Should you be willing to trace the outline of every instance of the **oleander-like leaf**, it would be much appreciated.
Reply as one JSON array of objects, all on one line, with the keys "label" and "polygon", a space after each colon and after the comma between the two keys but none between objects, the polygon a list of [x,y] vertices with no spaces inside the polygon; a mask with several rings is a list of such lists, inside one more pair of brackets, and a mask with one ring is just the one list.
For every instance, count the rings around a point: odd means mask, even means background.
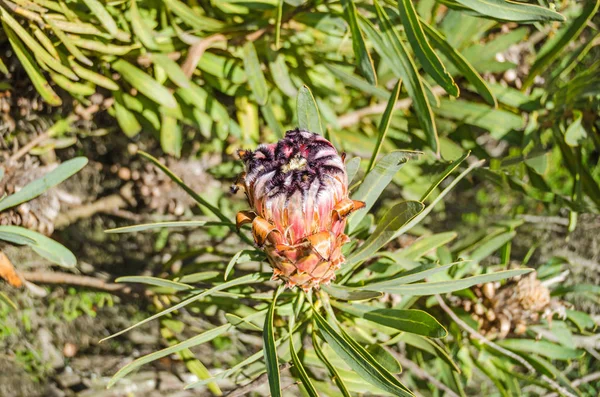
[{"label": "oleander-like leaf", "polygon": [[352,36],[353,49],[358,63],[358,68],[363,76],[365,77],[370,84],[377,85],[377,78],[375,68],[373,62],[366,46],[362,31],[360,29],[358,23],[356,6],[352,0],[342,0],[343,10],[344,8],[344,14],[349,25]]},{"label": "oleander-like leaf", "polygon": [[518,22],[557,21],[563,21],[566,19],[562,15],[545,7],[513,1],[505,0],[453,0],[458,3],[481,14],[489,17],[495,19]]},{"label": "oleander-like leaf", "polygon": [[386,369],[382,366],[361,346],[341,330],[337,331],[317,312],[313,309],[313,314],[316,323],[323,337],[336,353],[359,375],[364,379],[375,386],[395,396],[402,397],[409,397],[414,395]]},{"label": "oleander-like leaf", "polygon": [[276,397],[281,397],[281,385],[279,369],[279,362],[275,345],[274,328],[274,316],[277,298],[281,289],[280,286],[274,294],[266,317],[263,331],[264,353],[264,357],[266,365],[269,385],[271,396]]},{"label": "oleander-like leaf", "polygon": [[399,285],[393,280],[385,281],[377,283],[372,283],[362,288],[368,290],[402,295],[421,296],[447,293],[465,289],[474,285],[497,281],[529,273],[535,269],[525,268],[527,269],[518,269],[503,271],[468,277],[458,280],[431,282],[427,282]]},{"label": "oleander-like leaf", "polygon": [[0,226],[0,237],[4,240],[17,244],[28,245],[38,254],[51,262],[63,267],[70,268],[75,267],[77,260],[73,253],[61,244],[37,232],[17,226],[6,226]]},{"label": "oleander-like leaf", "polygon": [[33,199],[44,193],[49,189],[59,184],[81,170],[88,162],[87,158],[83,157],[77,157],[66,161],[59,165],[53,170],[42,177],[33,181],[25,186],[17,192],[0,201],[0,211],[10,208]]}]

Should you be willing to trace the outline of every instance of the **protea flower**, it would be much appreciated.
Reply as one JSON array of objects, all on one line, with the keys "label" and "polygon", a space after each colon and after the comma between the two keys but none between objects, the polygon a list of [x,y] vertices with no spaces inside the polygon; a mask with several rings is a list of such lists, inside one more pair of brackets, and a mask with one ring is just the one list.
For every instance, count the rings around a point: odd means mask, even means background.
[{"label": "protea flower", "polygon": [[240,185],[244,190],[252,210],[238,212],[236,222],[238,228],[247,223],[252,223],[252,232],[256,245],[264,250],[274,270],[273,278],[283,280],[289,288],[298,286],[307,291],[322,284],[327,284],[335,278],[335,272],[345,260],[340,248],[350,240],[344,233],[346,218],[351,212],[363,207],[364,203],[349,199],[347,176],[344,163],[344,155],[340,156],[332,144],[320,135],[305,130],[296,129],[287,132],[285,137],[277,143],[260,145],[255,151],[241,149],[238,153],[245,166],[245,172],[241,174],[237,184],[231,188],[235,192]]}]

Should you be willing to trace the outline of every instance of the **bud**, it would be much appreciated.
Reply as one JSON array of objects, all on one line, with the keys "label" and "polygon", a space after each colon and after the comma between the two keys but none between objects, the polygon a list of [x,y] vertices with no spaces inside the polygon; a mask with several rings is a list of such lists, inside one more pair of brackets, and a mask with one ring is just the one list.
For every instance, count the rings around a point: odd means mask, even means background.
[{"label": "bud", "polygon": [[285,137],[277,143],[259,146],[255,151],[241,150],[237,153],[245,164],[245,170],[232,190],[236,191],[238,186],[244,190],[252,210],[238,212],[236,222],[238,227],[248,223],[252,223],[252,232],[256,245],[264,250],[274,270],[273,278],[283,280],[289,288],[298,286],[307,291],[322,284],[329,284],[344,261],[340,248],[350,240],[344,233],[346,218],[351,212],[363,207],[364,203],[349,199],[347,176],[344,163],[344,155],[340,156],[331,143],[321,136],[304,130],[296,129],[287,132]]}]

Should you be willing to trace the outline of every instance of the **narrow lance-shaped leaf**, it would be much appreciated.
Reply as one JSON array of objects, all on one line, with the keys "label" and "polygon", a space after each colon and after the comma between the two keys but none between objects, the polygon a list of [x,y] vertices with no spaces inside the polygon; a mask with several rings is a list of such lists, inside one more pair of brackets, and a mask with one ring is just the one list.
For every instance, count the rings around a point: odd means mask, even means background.
[{"label": "narrow lance-shaped leaf", "polygon": [[175,157],[180,157],[183,143],[182,131],[176,118],[170,115],[161,114],[161,120],[160,139],[161,147],[165,153],[169,154]]},{"label": "narrow lance-shaped leaf", "polygon": [[281,391],[279,366],[275,342],[273,325],[274,319],[274,315],[277,298],[281,289],[281,285],[275,292],[265,320],[263,333],[264,349],[264,357],[266,365],[269,385],[271,396],[276,397],[281,397]]},{"label": "narrow lance-shaped leaf", "polygon": [[402,79],[408,93],[412,100],[416,115],[426,135],[428,144],[437,153],[439,149],[439,140],[432,110],[424,88],[423,83],[415,65],[406,48],[394,28],[386,13],[381,8],[378,2],[375,2],[378,20],[382,34],[378,33],[368,19],[360,17],[360,24],[378,52],[397,76]]},{"label": "narrow lance-shaped leaf", "polygon": [[305,129],[311,132],[324,135],[324,131],[321,123],[319,111],[315,100],[309,88],[305,85],[298,91],[297,102],[297,112],[298,124],[301,129]]},{"label": "narrow lance-shaped leaf", "polygon": [[[392,237],[393,240],[409,230],[423,220],[433,209],[454,187],[461,180],[474,169],[479,167],[483,164],[484,160],[482,160],[471,165],[451,182],[427,207],[398,230],[396,232]],[[438,184],[453,170],[454,162],[440,178]]]},{"label": "narrow lance-shaped leaf", "polygon": [[319,396],[306,371],[296,352],[293,341],[293,338],[289,338],[289,345],[290,353],[294,367],[299,376],[299,378],[306,392],[309,397],[317,397]]},{"label": "narrow lance-shaped leaf", "polygon": [[345,312],[353,315],[397,330],[434,338],[442,338],[447,336],[447,332],[443,326],[433,317],[429,314],[420,310],[412,310],[384,309],[374,308],[370,306],[357,304],[347,304],[333,301],[332,304],[339,309]]},{"label": "narrow lance-shaped leaf", "polygon": [[523,84],[523,89],[530,87],[536,76],[543,72],[560,54],[562,50],[579,36],[589,21],[597,12],[600,5],[600,0],[591,0],[586,2],[581,14],[570,23],[559,39],[555,41],[551,48],[548,49],[543,55],[536,59],[529,72]]},{"label": "narrow lance-shaped leaf", "polygon": [[373,255],[385,244],[390,241],[400,228],[407,223],[423,210],[424,206],[422,203],[415,201],[405,201],[395,205],[386,213],[378,224],[376,229],[364,243],[355,251],[347,257],[346,265],[341,270],[342,275],[348,274],[359,264]]},{"label": "narrow lance-shaped leaf", "polygon": [[159,48],[154,38],[152,29],[147,25],[145,21],[140,14],[139,10],[137,6],[137,0],[131,0],[130,15],[131,13],[131,25],[136,38],[140,40],[143,45],[150,50],[155,50]]},{"label": "narrow lance-shaped leaf", "polygon": [[77,261],[73,253],[67,248],[55,241],[39,233],[17,226],[0,226],[0,235],[2,239],[17,244],[24,244],[29,246],[39,255],[56,264],[64,267],[71,268],[75,266]]},{"label": "narrow lance-shaped leaf", "polygon": [[370,284],[364,289],[402,295],[421,296],[446,293],[460,290],[468,288],[474,285],[496,281],[525,274],[530,272],[534,269],[525,268],[498,272],[469,277],[463,279],[457,280],[434,282],[428,282],[400,285],[395,284],[393,280]]},{"label": "narrow lance-shaped leaf", "polygon": [[373,206],[383,191],[391,181],[393,177],[404,165],[411,157],[415,156],[416,152],[400,151],[394,151],[385,155],[366,176],[362,183],[352,196],[352,200],[364,201],[365,207],[350,216],[348,222],[348,229],[350,233],[355,230],[362,220]]},{"label": "narrow lance-shaped leaf", "polygon": [[134,328],[179,309],[214,293],[229,288],[240,285],[243,285],[258,282],[263,279],[258,273],[254,273],[215,286],[198,294],[192,296],[173,306],[147,318],[129,327],[101,340],[100,342],[110,339],[127,332]]},{"label": "narrow lance-shaped leaf", "polygon": [[486,82],[466,59],[463,55],[459,52],[449,43],[445,39],[439,32],[429,25],[421,20],[421,24],[425,33],[433,45],[442,52],[442,54],[450,60],[458,70],[466,78],[468,82],[472,84],[485,101],[492,106],[497,107],[497,101],[491,90]]},{"label": "narrow lance-shaped leaf", "polygon": [[88,162],[87,158],[83,157],[79,157],[66,161],[42,177],[31,182],[17,192],[0,201],[0,211],[4,210],[35,198],[47,191],[49,189],[59,184],[81,170]]},{"label": "narrow lance-shaped leaf", "polygon": [[177,344],[141,357],[128,364],[119,370],[110,380],[107,385],[107,389],[111,387],[128,374],[138,368],[148,363],[173,354],[188,348],[196,346],[214,339],[228,331],[232,327],[231,324],[224,324],[224,325],[211,329]]},{"label": "narrow lance-shaped leaf", "polygon": [[366,381],[383,390],[395,396],[402,397],[410,397],[414,395],[386,369],[382,366],[361,346],[344,333],[340,327],[340,334],[335,330],[328,323],[317,311],[313,309],[313,314],[317,325],[322,335],[336,353],[360,376]]},{"label": "narrow lance-shaped leaf", "polygon": [[334,366],[330,362],[323,352],[320,346],[316,336],[316,332],[312,332],[312,342],[317,356],[325,365],[334,381],[342,394],[343,397],[352,397],[347,387]]},{"label": "narrow lance-shaped leaf", "polygon": [[143,71],[122,59],[120,59],[112,64],[112,68],[121,74],[124,79],[140,92],[153,101],[168,108],[176,108],[177,104],[176,100],[168,89]]},{"label": "narrow lance-shaped leaf", "polygon": [[125,276],[125,277],[116,278],[115,282],[120,283],[138,283],[148,285],[156,286],[160,287],[171,288],[177,291],[183,291],[193,289],[194,287],[190,285],[166,279],[156,277],[144,276]]},{"label": "narrow lance-shaped leaf", "polygon": [[62,100],[50,86],[38,65],[33,59],[21,41],[17,36],[7,25],[3,20],[2,23],[3,29],[13,50],[31,81],[36,90],[44,100],[51,106],[59,106],[62,104]]},{"label": "narrow lance-shaped leaf", "polygon": [[442,62],[428,42],[413,4],[412,0],[399,0],[398,7],[400,13],[400,17],[405,29],[405,33],[414,52],[424,70],[449,94],[455,97],[459,95],[459,87],[448,72]]},{"label": "narrow lance-shaped leaf", "polygon": [[361,73],[367,80],[370,84],[375,85],[377,84],[377,78],[373,62],[367,49],[363,35],[358,24],[356,7],[353,0],[342,0],[343,10],[344,8],[344,14],[349,25],[352,37],[353,50],[358,63],[358,67]]},{"label": "narrow lance-shaped leaf", "polygon": [[248,78],[248,82],[258,104],[261,105],[266,105],[268,98],[268,86],[254,45],[252,41],[248,41],[243,47],[244,57],[244,65]]},{"label": "narrow lance-shaped leaf", "polygon": [[8,31],[12,30],[35,55],[38,58],[46,65],[50,68],[64,75],[72,80],[77,81],[78,77],[68,68],[59,61],[53,57],[14,19],[6,9],[0,7],[0,13],[3,23],[11,27]]},{"label": "narrow lance-shaped leaf", "polygon": [[489,17],[495,19],[518,22],[554,21],[563,21],[566,19],[562,15],[545,7],[513,1],[501,0],[454,0],[458,3],[481,14]]},{"label": "narrow lance-shaped leaf", "polygon": [[377,157],[385,140],[386,136],[394,109],[398,98],[401,86],[401,80],[399,79],[394,88],[390,96],[386,107],[378,127],[378,137],[376,145],[371,157],[369,164],[366,171],[371,171],[373,167]]}]

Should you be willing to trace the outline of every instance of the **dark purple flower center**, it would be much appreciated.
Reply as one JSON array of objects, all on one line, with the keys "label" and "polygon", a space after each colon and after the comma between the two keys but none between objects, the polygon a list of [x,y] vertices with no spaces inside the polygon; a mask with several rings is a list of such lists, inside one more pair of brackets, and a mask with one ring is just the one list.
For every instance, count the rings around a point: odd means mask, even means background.
[{"label": "dark purple flower center", "polygon": [[254,152],[248,151],[244,152],[242,158],[246,165],[247,180],[253,181],[269,173],[273,174],[266,187],[271,198],[284,193],[289,197],[298,190],[307,191],[316,179],[321,186],[325,186],[325,178],[329,178],[334,175],[344,173],[341,160],[337,161],[331,161],[340,158],[332,144],[319,135],[305,130],[295,129],[287,132],[284,138],[275,144],[259,146]]}]

